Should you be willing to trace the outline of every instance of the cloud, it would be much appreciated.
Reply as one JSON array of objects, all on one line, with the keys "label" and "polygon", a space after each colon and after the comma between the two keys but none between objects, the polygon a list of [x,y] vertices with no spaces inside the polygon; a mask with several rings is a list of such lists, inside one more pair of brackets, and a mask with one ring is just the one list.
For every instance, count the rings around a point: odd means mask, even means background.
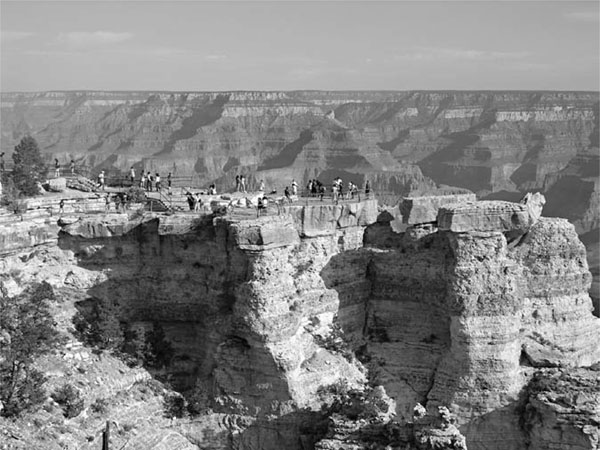
[{"label": "cloud", "polygon": [[600,22],[600,11],[593,11],[581,11],[566,13],[564,16],[568,19],[573,21],[584,22],[596,23]]},{"label": "cloud", "polygon": [[70,32],[60,33],[57,38],[57,43],[66,46],[70,49],[77,50],[87,49],[91,47],[100,47],[120,43],[128,40],[132,38],[134,34],[127,32],[96,31],[94,32]]},{"label": "cloud", "polygon": [[210,61],[214,61],[223,60],[228,58],[227,55],[219,54],[209,54],[204,57],[204,59]]},{"label": "cloud", "polygon": [[474,61],[478,62],[485,61],[492,61],[515,60],[523,59],[529,57],[530,53],[522,51],[516,52],[491,51],[483,50],[455,48],[433,47],[415,47],[410,51],[395,55],[394,60],[421,61],[450,60]]},{"label": "cloud", "polygon": [[0,36],[1,41],[5,43],[12,42],[20,40],[25,39],[36,34],[32,32],[2,30]]}]

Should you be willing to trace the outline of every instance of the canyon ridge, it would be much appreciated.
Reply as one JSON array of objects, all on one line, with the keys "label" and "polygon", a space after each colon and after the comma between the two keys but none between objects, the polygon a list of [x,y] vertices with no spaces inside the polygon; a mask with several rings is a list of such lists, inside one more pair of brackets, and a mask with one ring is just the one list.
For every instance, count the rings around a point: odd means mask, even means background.
[{"label": "canyon ridge", "polygon": [[481,199],[517,200],[527,191],[542,191],[547,199],[544,215],[570,219],[588,249],[588,259],[595,278],[591,295],[598,300],[599,250],[599,92],[456,91],[319,91],[261,92],[245,91],[223,92],[59,92],[1,93],[1,150],[9,155],[24,133],[33,135],[49,162],[58,157],[65,168],[71,159],[91,169],[93,175],[104,169],[109,177],[125,173],[131,168],[189,178],[189,183],[198,186],[215,182],[221,191],[235,185],[234,176],[244,173],[251,187],[263,179],[268,187],[280,190],[294,178],[304,187],[309,179],[318,178],[328,185],[336,175],[361,186],[368,178],[376,191],[392,193],[392,199],[418,190],[426,192],[439,183],[469,189]]}]

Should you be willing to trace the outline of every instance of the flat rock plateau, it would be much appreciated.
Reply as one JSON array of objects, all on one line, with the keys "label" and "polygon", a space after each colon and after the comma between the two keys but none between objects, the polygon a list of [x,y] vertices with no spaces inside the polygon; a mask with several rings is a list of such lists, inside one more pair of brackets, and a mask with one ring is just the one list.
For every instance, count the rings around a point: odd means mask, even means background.
[{"label": "flat rock plateau", "polygon": [[[111,448],[149,450],[233,449],[238,450],[446,449],[495,450],[598,449],[600,434],[600,324],[588,293],[592,278],[576,226],[563,218],[541,217],[525,205],[506,201],[478,201],[469,193],[406,197],[398,208],[381,208],[375,199],[334,203],[317,201],[292,203],[264,217],[181,213],[85,213],[84,203],[98,201],[90,194],[77,213],[69,209],[60,219],[33,208],[22,215],[0,214],[0,279],[3,295],[15,296],[33,282],[46,280],[58,294],[51,311],[67,343],[35,362],[46,375],[48,392],[68,380],[84,395],[84,410],[74,418],[65,418],[50,398],[39,409],[14,420],[0,418],[0,449],[99,449],[104,422],[112,421]],[[175,355],[161,370],[128,365],[112,353],[96,351],[80,341],[73,325],[73,316],[99,301],[110,302],[121,325],[134,329],[151,329],[160,326]],[[203,394],[196,414],[174,418],[165,413],[165,400],[192,389]],[[364,111],[353,120],[366,120]]]},{"label": "flat rock plateau", "polygon": [[480,199],[517,201],[527,191],[542,191],[547,199],[544,215],[570,219],[587,248],[590,268],[595,277],[591,293],[597,302],[600,297],[599,224],[599,92],[456,91],[356,92],[301,91],[285,92],[111,92],[1,93],[1,150],[9,155],[25,132],[36,138],[49,162],[57,157],[65,168],[72,157],[78,164],[89,166],[95,175],[103,168],[109,177],[127,171],[132,164],[136,169],[189,178],[191,184],[198,186],[215,182],[221,191],[233,185],[236,174],[245,174],[251,187],[263,179],[269,189],[281,189],[294,178],[303,187],[314,177],[328,184],[336,175],[361,186],[367,178],[378,193],[389,193],[393,205],[399,196],[418,190],[426,193],[438,184],[470,189]]}]

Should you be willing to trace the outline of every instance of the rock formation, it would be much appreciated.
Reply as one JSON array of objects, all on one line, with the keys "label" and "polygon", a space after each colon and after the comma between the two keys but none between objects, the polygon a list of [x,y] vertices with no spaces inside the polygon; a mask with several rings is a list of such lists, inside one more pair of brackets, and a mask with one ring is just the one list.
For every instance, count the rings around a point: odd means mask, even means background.
[{"label": "rock formation", "polygon": [[547,198],[546,216],[569,218],[586,244],[591,267],[596,277],[592,294],[600,302],[599,223],[599,92],[302,92],[81,92],[2,93],[1,150],[9,155],[24,133],[31,133],[50,162],[56,157],[65,164],[74,157],[78,167],[88,166],[94,174],[106,169],[108,178],[127,173],[130,167],[164,175],[170,171],[182,186],[217,184],[219,192],[235,185],[235,175],[246,174],[249,187],[263,179],[269,189],[282,190],[294,178],[303,188],[309,179],[318,178],[328,184],[337,175],[362,187],[367,178],[376,192],[390,192],[389,204],[396,204],[398,196],[417,190],[430,195],[437,185],[459,186],[475,193],[480,199],[516,201],[528,190],[542,191]]},{"label": "rock formation", "polygon": [[[158,427],[160,415],[143,425],[137,439],[148,448],[299,449],[386,448],[451,448],[540,450],[558,438],[565,449],[594,448],[598,439],[593,381],[581,381],[580,373],[593,380],[594,366],[600,359],[600,320],[594,317],[588,290],[591,280],[584,249],[572,224],[563,219],[539,217],[523,204],[489,201],[477,202],[459,195],[431,200],[426,208],[419,198],[409,199],[411,223],[404,233],[393,232],[391,214],[379,213],[376,201],[286,206],[281,214],[256,218],[148,214],[75,215],[61,221],[59,234],[50,220],[37,247],[27,247],[16,233],[3,239],[2,286],[15,292],[32,279],[45,279],[63,293],[68,306],[60,306],[66,323],[77,308],[85,312],[86,305],[103,299],[114,304],[120,322],[144,329],[160,324],[176,354],[166,370],[171,384],[177,390],[202,389],[208,410],[196,418],[172,422],[168,435]],[[566,406],[551,393],[558,389],[570,392]],[[416,404],[425,405],[423,420],[413,417]],[[83,447],[83,436],[74,432],[72,439]],[[64,374],[56,372],[48,383],[57,383]],[[97,396],[94,386],[89,386],[89,395]],[[76,417],[78,427],[90,426]],[[439,209],[434,221],[430,211]]]}]

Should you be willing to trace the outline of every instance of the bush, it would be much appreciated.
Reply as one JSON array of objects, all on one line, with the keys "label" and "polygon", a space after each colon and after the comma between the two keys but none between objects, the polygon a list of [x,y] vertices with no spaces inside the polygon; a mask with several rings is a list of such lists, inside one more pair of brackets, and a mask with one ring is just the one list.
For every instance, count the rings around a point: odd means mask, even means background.
[{"label": "bush", "polygon": [[84,410],[84,401],[79,391],[71,384],[66,384],[55,391],[52,395],[52,397],[63,409],[64,417],[71,418],[78,416]]},{"label": "bush", "polygon": [[102,415],[107,413],[109,404],[107,399],[99,398],[97,398],[90,406],[91,409],[94,413]]},{"label": "bush", "polygon": [[186,410],[186,403],[184,397],[179,394],[173,393],[164,397],[164,413],[167,418],[181,418],[185,416]]},{"label": "bush", "polygon": [[0,206],[3,206],[17,214],[21,213],[26,211],[27,205],[26,201],[24,200],[23,196],[16,187],[11,177],[7,176],[4,176],[2,182],[2,196],[0,199]]},{"label": "bush", "polygon": [[43,386],[45,378],[42,373],[33,368],[34,358],[49,352],[58,346],[63,340],[57,330],[49,308],[49,302],[55,300],[53,289],[48,283],[43,282],[32,286],[19,296],[12,298],[8,297],[4,291],[0,293],[0,401],[5,406],[0,412],[2,416],[15,416],[40,404],[44,401],[45,393]]},{"label": "bush", "polygon": [[196,386],[191,390],[185,394],[185,398],[187,402],[187,410],[191,416],[203,414],[209,411],[209,392],[201,381],[197,381]]},{"label": "bush", "polygon": [[130,202],[137,203],[142,203],[146,201],[146,194],[145,190],[139,187],[132,187],[128,189],[127,193],[127,197]]},{"label": "bush", "polygon": [[79,311],[73,320],[76,329],[81,335],[82,340],[89,345],[98,347],[100,349],[105,349],[120,350],[125,338],[123,329],[117,316],[118,312],[117,304],[104,299],[93,299],[92,309],[90,313],[87,317]]}]

